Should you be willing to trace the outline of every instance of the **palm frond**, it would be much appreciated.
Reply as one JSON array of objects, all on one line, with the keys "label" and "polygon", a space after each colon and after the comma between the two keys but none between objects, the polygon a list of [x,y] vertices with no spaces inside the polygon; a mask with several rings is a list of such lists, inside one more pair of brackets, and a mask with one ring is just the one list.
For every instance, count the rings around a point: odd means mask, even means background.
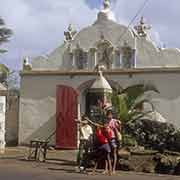
[{"label": "palm frond", "polygon": [[152,100],[140,98],[138,99],[134,102],[134,103],[131,108],[131,110],[135,109],[139,109],[139,107],[143,107],[144,103],[146,103],[150,105],[153,112],[155,109],[154,104],[150,101]]},{"label": "palm frond", "polygon": [[133,118],[129,120],[128,123],[136,121],[142,119],[142,118],[147,116],[149,114],[153,112],[154,111],[148,111],[146,112],[139,112],[133,113],[135,114],[131,117]]},{"label": "palm frond", "polygon": [[159,93],[158,89],[152,84],[135,84],[137,85],[133,85],[126,88],[121,91],[121,93],[124,93],[122,94],[126,93],[128,96],[133,97],[136,99],[137,97],[145,93],[146,92],[151,91],[155,91],[153,92]]},{"label": "palm frond", "polygon": [[6,53],[8,51],[5,49],[0,49],[0,53]]}]

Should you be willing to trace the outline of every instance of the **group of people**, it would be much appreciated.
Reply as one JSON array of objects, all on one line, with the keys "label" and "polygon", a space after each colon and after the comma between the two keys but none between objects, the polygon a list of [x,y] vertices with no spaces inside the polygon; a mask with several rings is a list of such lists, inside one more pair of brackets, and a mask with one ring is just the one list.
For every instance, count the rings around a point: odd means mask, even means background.
[{"label": "group of people", "polygon": [[113,114],[111,110],[107,110],[106,117],[104,121],[100,123],[94,123],[89,120],[86,116],[83,116],[79,126],[80,134],[79,156],[79,165],[80,171],[84,171],[86,168],[87,159],[91,159],[95,160],[95,165],[92,173],[94,174],[99,163],[99,162],[104,163],[104,165],[105,169],[103,173],[106,174],[110,174],[108,175],[114,174],[116,170],[117,158],[117,151],[119,147],[120,145],[121,147],[121,122],[118,120],[113,118]]}]

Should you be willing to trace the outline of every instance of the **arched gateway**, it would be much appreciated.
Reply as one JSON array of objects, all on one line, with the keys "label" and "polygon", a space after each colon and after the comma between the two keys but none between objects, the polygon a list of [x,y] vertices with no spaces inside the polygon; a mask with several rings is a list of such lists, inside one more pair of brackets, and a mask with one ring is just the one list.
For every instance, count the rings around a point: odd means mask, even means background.
[{"label": "arched gateway", "polygon": [[[97,75],[97,79],[93,79],[89,81],[87,81],[80,85],[77,90],[71,87],[63,85],[59,85],[57,86],[56,95],[56,148],[61,149],[73,149],[77,148],[78,144],[78,131],[77,124],[75,120],[79,118],[80,118],[80,113],[85,113],[90,116],[91,105],[92,106],[96,105],[98,98],[102,98],[103,94],[107,90],[109,90],[105,88],[107,87],[111,89],[111,84],[114,89],[118,86],[119,86],[116,82],[112,81],[107,81],[102,75],[98,76]],[[103,91],[102,95],[99,91],[97,92],[96,93],[98,87],[100,91]]]}]

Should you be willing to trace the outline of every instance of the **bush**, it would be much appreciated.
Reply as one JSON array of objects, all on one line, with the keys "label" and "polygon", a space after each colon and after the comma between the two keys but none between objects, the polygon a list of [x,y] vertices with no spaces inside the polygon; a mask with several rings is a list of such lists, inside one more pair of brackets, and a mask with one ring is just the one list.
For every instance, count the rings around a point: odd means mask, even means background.
[{"label": "bush", "polygon": [[135,122],[128,124],[125,125],[124,130],[127,134],[131,135],[131,137],[134,137],[138,144],[139,145],[143,146],[148,149],[151,149],[161,151],[168,150],[180,152],[180,131],[179,131],[171,124],[167,123],[163,123],[146,119],[142,120],[139,120]]},{"label": "bush", "polygon": [[125,134],[123,136],[123,146],[136,146],[137,144],[135,137],[134,139],[131,135]]}]

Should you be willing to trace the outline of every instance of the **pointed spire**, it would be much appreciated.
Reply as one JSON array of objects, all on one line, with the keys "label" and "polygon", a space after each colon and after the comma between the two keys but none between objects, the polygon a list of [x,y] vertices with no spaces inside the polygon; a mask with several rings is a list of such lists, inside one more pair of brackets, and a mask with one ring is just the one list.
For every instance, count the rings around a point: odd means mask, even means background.
[{"label": "pointed spire", "polygon": [[110,4],[110,0],[103,0],[103,5],[101,6],[103,6],[99,13],[98,14],[98,18],[96,22],[99,21],[109,20],[116,21],[116,19],[113,12],[111,11]]},{"label": "pointed spire", "polygon": [[110,1],[108,0],[104,0],[103,5],[104,9],[110,9]]}]

